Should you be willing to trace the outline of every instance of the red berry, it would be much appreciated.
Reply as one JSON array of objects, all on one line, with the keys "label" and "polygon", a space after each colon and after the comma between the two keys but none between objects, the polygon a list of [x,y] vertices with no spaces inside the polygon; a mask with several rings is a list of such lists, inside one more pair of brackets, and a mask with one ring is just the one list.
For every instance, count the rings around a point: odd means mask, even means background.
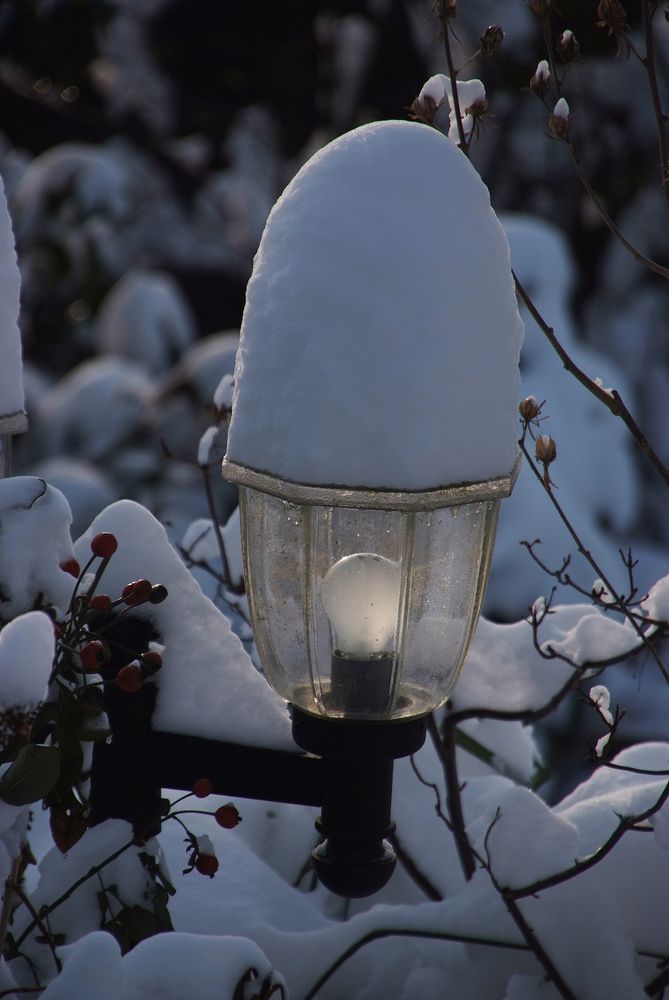
[{"label": "red berry", "polygon": [[103,532],[95,535],[92,539],[90,545],[92,553],[96,556],[103,558],[110,558],[118,548],[118,543],[116,538],[111,532]]},{"label": "red berry", "polygon": [[228,803],[219,807],[215,813],[215,819],[219,826],[226,829],[231,829],[235,827],[241,822],[241,817],[233,803]]},{"label": "red berry", "polygon": [[134,606],[143,603],[149,599],[152,589],[152,585],[150,581],[145,579],[141,579],[127,584],[123,589],[121,597],[127,606]]},{"label": "red berry", "polygon": [[92,640],[81,647],[79,653],[82,666],[85,671],[96,671],[102,663],[104,659],[104,646],[102,642],[98,640]]},{"label": "red berry", "polygon": [[137,662],[133,661],[120,669],[116,676],[116,683],[122,690],[128,693],[134,693],[140,689],[143,681],[141,668]]},{"label": "red berry", "polygon": [[112,603],[110,596],[106,594],[96,594],[90,600],[90,606],[93,610],[104,613],[111,611]]},{"label": "red berry", "polygon": [[192,793],[198,798],[205,798],[211,794],[213,790],[213,783],[207,778],[201,778],[196,780],[193,786]]},{"label": "red berry", "polygon": [[143,665],[147,670],[148,672],[152,674],[159,670],[162,665],[162,657],[157,651],[149,650],[141,654],[141,660]]},{"label": "red berry", "polygon": [[76,578],[78,578],[80,574],[80,566],[77,560],[73,558],[66,560],[59,564],[60,569]]},{"label": "red berry", "polygon": [[158,604],[163,602],[168,597],[168,591],[162,584],[157,584],[152,587],[148,600],[152,604]]},{"label": "red berry", "polygon": [[215,856],[206,854],[200,854],[195,861],[195,867],[198,872],[211,878],[213,878],[219,866],[219,862]]}]

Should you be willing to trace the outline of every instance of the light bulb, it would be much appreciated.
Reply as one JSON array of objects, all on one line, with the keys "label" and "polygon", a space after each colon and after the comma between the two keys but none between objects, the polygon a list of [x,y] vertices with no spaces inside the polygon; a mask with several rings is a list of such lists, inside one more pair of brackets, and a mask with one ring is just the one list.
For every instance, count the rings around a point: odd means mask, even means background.
[{"label": "light bulb", "polygon": [[357,553],[342,558],[329,569],[321,582],[320,597],[334,634],[338,652],[345,657],[365,660],[393,653],[398,616],[401,576],[401,564],[374,553]]}]

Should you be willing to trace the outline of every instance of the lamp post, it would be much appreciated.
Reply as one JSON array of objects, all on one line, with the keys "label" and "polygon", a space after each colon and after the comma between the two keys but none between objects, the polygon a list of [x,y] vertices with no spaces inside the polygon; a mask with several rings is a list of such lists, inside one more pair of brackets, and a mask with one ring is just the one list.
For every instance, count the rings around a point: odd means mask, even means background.
[{"label": "lamp post", "polygon": [[235,377],[235,395],[223,475],[239,485],[245,577],[258,653],[269,682],[292,707],[294,741],[306,751],[324,758],[325,776],[320,830],[326,839],[313,853],[320,880],[343,895],[367,895],[385,884],[396,862],[388,843],[393,760],[417,751],[425,737],[425,716],[445,701],[457,679],[479,614],[492,551],[499,500],[510,493],[516,473],[515,426],[521,325],[515,302],[506,242],[477,174],[455,147],[433,130],[409,123],[387,122],[363,127],[331,144],[300,171],[270,214],[249,285]]},{"label": "lamp post", "polygon": [[[114,816],[130,820],[140,836],[159,828],[160,788],[188,788],[205,773],[218,793],[321,806],[317,827],[325,839],[313,852],[314,865],[325,886],[344,896],[367,896],[385,885],[396,863],[389,843],[393,761],[421,748],[428,714],[446,700],[457,679],[479,614],[493,546],[499,501],[511,492],[517,469],[518,358],[522,337],[506,240],[490,205],[488,193],[469,161],[441,133],[411,122],[385,122],[361,127],[331,143],[300,170],[270,213],[247,290],[224,475],[239,486],[245,577],[257,647],[267,679],[292,708],[293,736],[301,755],[151,730],[154,690],[147,684],[132,713],[126,701],[139,696],[107,688],[105,706],[115,739],[94,747],[91,806],[92,823]],[[119,653],[140,647],[140,634],[124,640],[128,619],[121,619]],[[112,651],[111,677],[116,669],[114,633],[104,630]],[[152,628],[136,622],[147,643]]]}]

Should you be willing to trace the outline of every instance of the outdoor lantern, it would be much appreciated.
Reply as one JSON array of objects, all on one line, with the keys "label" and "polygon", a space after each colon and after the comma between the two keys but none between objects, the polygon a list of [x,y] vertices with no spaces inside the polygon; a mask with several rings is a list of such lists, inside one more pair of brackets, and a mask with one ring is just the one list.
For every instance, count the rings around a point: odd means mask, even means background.
[{"label": "outdoor lantern", "polygon": [[517,470],[518,356],[522,337],[505,236],[491,208],[486,187],[459,149],[437,130],[415,123],[385,122],[361,127],[331,143],[300,170],[270,213],[247,290],[224,475],[239,485],[245,576],[257,649],[268,681],[292,706],[294,739],[304,749],[332,761],[330,805],[324,804],[320,827],[327,839],[314,854],[319,875],[331,887],[348,895],[364,894],[387,880],[395,860],[383,838],[390,830],[392,759],[415,752],[424,740],[426,716],[446,700],[458,677],[479,614],[492,552],[499,501],[510,493]]},{"label": "outdoor lantern", "polygon": [[511,492],[511,476],[474,484],[419,493],[320,489],[277,480],[227,462],[225,475],[239,483],[246,582],[258,652],[269,682],[282,697],[307,713],[334,719],[385,721],[424,716],[445,701],[457,678],[478,616],[488,572],[500,499]]}]

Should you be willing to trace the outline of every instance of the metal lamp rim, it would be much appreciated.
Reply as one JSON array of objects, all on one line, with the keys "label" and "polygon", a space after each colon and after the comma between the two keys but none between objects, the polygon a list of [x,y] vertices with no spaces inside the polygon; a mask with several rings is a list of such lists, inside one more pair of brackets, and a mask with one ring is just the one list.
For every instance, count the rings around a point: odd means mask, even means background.
[{"label": "metal lamp rim", "polygon": [[224,458],[222,468],[223,477],[230,482],[266,493],[288,502],[301,505],[307,505],[405,511],[406,512],[432,510],[471,503],[500,500],[509,497],[520,470],[520,452],[517,452],[513,467],[509,475],[479,482],[465,482],[422,491],[402,491],[382,488],[346,487],[339,485],[313,485],[282,479],[265,471],[257,470]]}]

